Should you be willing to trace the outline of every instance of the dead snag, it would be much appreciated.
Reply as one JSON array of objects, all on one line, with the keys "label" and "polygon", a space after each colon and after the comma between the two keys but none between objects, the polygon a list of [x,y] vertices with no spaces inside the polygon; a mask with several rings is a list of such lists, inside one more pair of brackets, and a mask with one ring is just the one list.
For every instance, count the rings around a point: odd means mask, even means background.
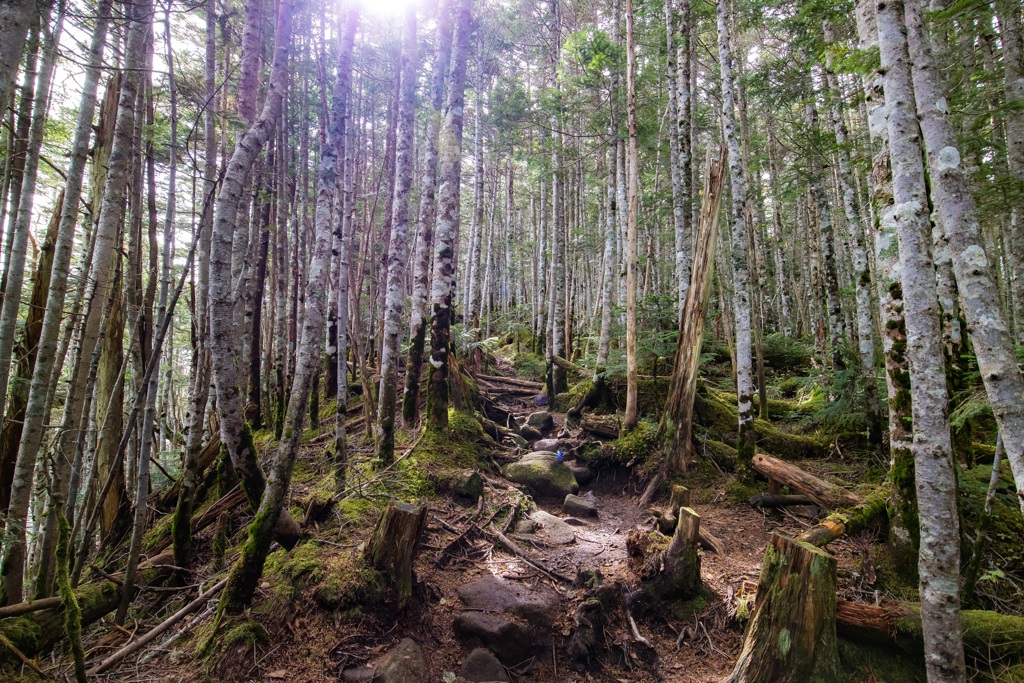
[{"label": "dead snag", "polygon": [[412,594],[413,580],[413,563],[421,535],[426,525],[427,507],[420,505],[414,505],[393,501],[388,505],[377,524],[365,551],[365,559],[372,566],[388,574],[398,594],[399,603],[404,605]]},{"label": "dead snag", "polygon": [[701,588],[700,559],[697,549],[700,532],[699,528],[700,518],[691,508],[683,507],[678,510],[678,523],[670,540],[658,533],[635,529],[630,533],[627,544],[632,566],[643,582],[645,588],[654,596],[662,600],[686,600],[696,597]]},{"label": "dead snag", "polygon": [[836,627],[836,561],[832,556],[815,547],[774,534],[765,554],[758,583],[755,606],[735,669],[727,680],[731,683],[800,683],[813,680],[825,682],[838,681],[838,657]]},{"label": "dead snag", "polygon": [[752,460],[754,469],[780,484],[788,486],[795,491],[808,497],[821,507],[828,509],[845,508],[855,506],[861,502],[860,498],[839,487],[808,473],[796,466],[765,454],[757,453]]},{"label": "dead snag", "polygon": [[797,540],[821,547],[847,534],[855,534],[870,527],[887,512],[887,502],[891,491],[889,485],[883,485],[857,505],[831,514],[816,525],[797,536]]}]

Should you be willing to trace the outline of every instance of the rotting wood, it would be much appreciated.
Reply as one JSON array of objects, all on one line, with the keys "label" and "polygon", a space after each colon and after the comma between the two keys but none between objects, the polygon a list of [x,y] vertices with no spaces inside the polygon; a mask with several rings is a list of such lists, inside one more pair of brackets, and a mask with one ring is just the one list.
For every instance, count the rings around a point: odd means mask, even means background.
[{"label": "rotting wood", "polygon": [[558,580],[567,583],[573,583],[572,579],[561,574],[547,567],[539,560],[532,557],[522,549],[513,541],[491,524],[488,530],[495,538],[500,545],[538,571],[552,579]]},{"label": "rotting wood", "polygon": [[[921,628],[920,607],[918,603],[900,603],[877,605],[839,600],[836,605],[836,620],[838,634],[847,639],[863,642],[890,645],[915,656],[923,654],[923,638]],[[984,610],[961,610],[965,654],[978,661],[1007,663],[1024,660],[1024,617],[1006,615]]]},{"label": "rotting wood", "polygon": [[891,488],[888,483],[877,489],[862,501],[853,506],[831,514],[816,525],[798,535],[797,540],[809,543],[818,547],[823,547],[829,543],[845,535],[858,533],[873,526],[886,515]]},{"label": "rotting wood", "polygon": [[802,683],[810,680],[828,682],[838,681],[838,651],[836,629],[836,561],[832,556],[813,546],[774,534],[765,554],[758,583],[756,601],[740,654],[732,674],[727,680],[733,683]]},{"label": "rotting wood", "polygon": [[388,574],[397,592],[400,604],[405,604],[411,596],[413,587],[413,563],[427,519],[428,507],[421,505],[414,505],[393,501],[388,504],[377,524],[365,550],[365,558],[370,565]]},{"label": "rotting wood", "polygon": [[757,453],[753,458],[752,463],[755,470],[783,485],[788,486],[795,491],[806,496],[823,508],[832,509],[855,506],[861,502],[860,497],[809,473],[794,465],[762,453]]}]

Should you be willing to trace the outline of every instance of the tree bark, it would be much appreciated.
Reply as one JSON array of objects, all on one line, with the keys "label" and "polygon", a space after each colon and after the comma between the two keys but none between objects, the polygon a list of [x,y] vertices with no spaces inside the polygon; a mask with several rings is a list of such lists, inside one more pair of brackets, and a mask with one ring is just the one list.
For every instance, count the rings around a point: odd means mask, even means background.
[{"label": "tree bark", "polygon": [[704,327],[714,270],[718,236],[719,217],[723,191],[726,160],[725,146],[719,148],[719,158],[713,162],[709,156],[705,183],[693,254],[692,281],[688,289],[679,323],[675,360],[669,388],[669,395],[659,428],[662,438],[669,440],[665,444],[667,469],[671,472],[685,472],[692,458],[692,421]]},{"label": "tree bark", "polygon": [[930,681],[962,681],[966,677],[959,609],[959,529],[956,496],[957,490],[949,428],[948,407],[934,269],[930,257],[931,237],[926,186],[903,13],[903,1],[894,0],[876,9],[893,173],[893,185],[907,333],[907,353],[910,364],[914,437],[912,446],[920,527],[919,570],[926,667]]},{"label": "tree bark", "polygon": [[836,561],[832,556],[812,546],[774,534],[762,562],[755,605],[735,669],[727,680],[733,683],[794,683],[813,680],[827,682],[839,680],[836,622]]},{"label": "tree bark", "polygon": [[471,0],[458,0],[455,11],[454,43],[445,118],[439,141],[441,176],[438,197],[438,216],[433,251],[434,255],[431,290],[431,351],[428,360],[430,367],[427,402],[427,424],[430,429],[445,429],[448,425],[450,356],[450,329],[453,319],[455,272],[454,254],[460,218],[459,207],[464,96],[467,58],[471,39]]},{"label": "tree bark", "polygon": [[637,243],[639,196],[639,164],[637,144],[636,87],[636,60],[634,38],[634,25],[633,0],[626,0],[627,80],[628,149],[627,153],[628,201],[625,248],[626,276],[626,336],[627,394],[623,430],[627,431],[633,428],[638,420],[637,333],[636,324],[637,284]]},{"label": "tree bark", "polygon": [[405,605],[411,596],[413,587],[413,564],[422,534],[426,527],[428,509],[422,505],[417,506],[398,502],[391,502],[384,511],[367,543],[364,555],[370,565],[387,573],[396,590],[401,605]]},{"label": "tree bark", "polygon": [[932,196],[939,219],[949,243],[960,296],[969,324],[969,333],[989,401],[992,407],[1012,470],[1020,506],[1024,513],[1024,402],[1024,379],[1016,361],[1009,329],[999,304],[998,288],[990,269],[990,262],[984,248],[970,184],[960,159],[959,147],[949,116],[944,85],[941,81],[924,21],[920,0],[905,0],[905,11],[917,109],[929,161]]},{"label": "tree bark", "polygon": [[442,0],[438,4],[437,33],[426,131],[420,185],[420,201],[416,232],[416,249],[414,257],[413,289],[412,293],[409,355],[406,366],[406,377],[403,395],[403,418],[407,424],[413,424],[419,416],[420,380],[428,319],[427,303],[430,290],[430,272],[436,205],[439,131],[441,126],[445,76],[452,47],[452,17],[450,0]]},{"label": "tree bark", "polygon": [[[251,432],[244,419],[240,381],[235,355],[237,343],[234,315],[236,302],[234,284],[232,280],[232,237],[235,231],[245,179],[257,156],[273,131],[280,116],[286,83],[292,19],[294,5],[292,0],[281,0],[276,21],[275,43],[268,91],[261,113],[239,140],[230,158],[216,202],[211,240],[210,275],[210,314],[211,362],[216,390],[216,400],[220,421],[221,441],[225,446],[252,507],[258,508],[267,483],[257,460]],[[289,514],[280,517],[284,525],[297,526]]]},{"label": "tree bark", "polygon": [[380,430],[377,453],[383,464],[390,464],[394,457],[394,437],[398,376],[400,327],[406,293],[405,284],[408,255],[409,204],[413,170],[414,113],[416,88],[416,52],[417,30],[415,7],[409,7],[405,15],[402,42],[400,75],[401,87],[397,115],[395,185],[392,203],[392,230],[388,264],[383,333],[384,343],[382,348],[378,416]]},{"label": "tree bark", "polygon": [[736,130],[734,103],[735,81],[729,23],[729,11],[726,0],[717,0],[717,12],[719,61],[722,78],[722,125],[728,152],[732,200],[731,214],[733,261],[733,311],[735,318],[736,342],[736,379],[738,403],[738,431],[737,448],[741,473],[747,473],[754,454],[751,308],[750,301],[750,277],[748,263],[748,231],[746,221],[746,194],[745,163],[741,156]]}]

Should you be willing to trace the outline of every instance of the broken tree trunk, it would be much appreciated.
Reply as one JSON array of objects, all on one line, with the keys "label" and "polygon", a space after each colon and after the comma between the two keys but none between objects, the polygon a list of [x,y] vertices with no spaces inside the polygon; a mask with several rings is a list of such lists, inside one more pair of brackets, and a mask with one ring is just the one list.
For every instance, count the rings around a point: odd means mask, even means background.
[{"label": "broken tree trunk", "polygon": [[[836,621],[838,633],[844,638],[857,641],[892,645],[908,653],[919,656],[923,654],[923,641],[919,603],[900,603],[880,606],[857,602],[839,601],[836,606]],[[1024,660],[1024,618],[982,610],[961,610],[965,654],[976,660],[1006,664]]]},{"label": "broken tree trunk", "polygon": [[704,325],[713,276],[721,202],[726,163],[726,150],[722,145],[713,164],[709,149],[702,207],[696,231],[690,284],[680,317],[678,339],[668,398],[659,428],[659,436],[665,445],[666,453],[665,467],[670,471],[685,472],[692,458],[692,417]]},{"label": "broken tree trunk", "polygon": [[797,536],[797,540],[811,544],[817,547],[822,547],[846,534],[854,534],[870,527],[887,512],[887,505],[892,489],[888,484],[879,487],[865,499],[856,505],[833,513],[814,526]]},{"label": "broken tree trunk", "polygon": [[752,462],[754,469],[780,484],[788,486],[798,493],[805,495],[821,507],[831,509],[852,507],[860,503],[861,499],[839,487],[808,473],[796,466],[759,452],[754,457]]},{"label": "broken tree trunk", "polygon": [[[40,610],[14,619],[0,621],[0,634],[6,637],[23,653],[30,658],[46,652],[65,638],[64,612],[58,608]],[[81,612],[81,624],[84,629],[118,607],[121,597],[121,587],[120,577],[113,577],[109,580],[80,585],[75,591]],[[168,579],[174,570],[172,553],[167,552],[154,557],[147,563],[138,568],[135,581],[136,586],[156,585]],[[4,661],[4,651],[0,648],[0,662]]]},{"label": "broken tree trunk", "polygon": [[388,505],[377,524],[365,551],[365,558],[370,565],[388,574],[397,593],[401,605],[406,604],[412,593],[413,583],[413,564],[420,538],[426,526],[427,512],[426,506],[409,504],[393,501]]},{"label": "broken tree trunk", "polygon": [[735,669],[727,680],[731,683],[801,683],[805,681],[838,681],[838,656],[836,626],[836,560],[818,548],[775,534],[765,553],[757,588],[756,602]]},{"label": "broken tree trunk", "polygon": [[670,541],[659,538],[659,534],[638,529],[631,532],[627,541],[627,548],[634,568],[648,591],[660,600],[687,600],[696,597],[701,588],[700,561],[697,545],[700,534],[700,517],[690,507],[681,507],[678,511],[678,522]]}]

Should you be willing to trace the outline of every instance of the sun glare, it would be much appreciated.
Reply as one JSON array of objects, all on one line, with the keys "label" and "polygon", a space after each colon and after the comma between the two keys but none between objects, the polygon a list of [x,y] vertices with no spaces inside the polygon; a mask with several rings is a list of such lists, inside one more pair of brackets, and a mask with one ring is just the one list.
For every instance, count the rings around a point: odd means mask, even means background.
[{"label": "sun glare", "polygon": [[359,0],[365,11],[375,15],[387,17],[400,17],[411,6],[415,6],[420,4],[420,0]]}]

